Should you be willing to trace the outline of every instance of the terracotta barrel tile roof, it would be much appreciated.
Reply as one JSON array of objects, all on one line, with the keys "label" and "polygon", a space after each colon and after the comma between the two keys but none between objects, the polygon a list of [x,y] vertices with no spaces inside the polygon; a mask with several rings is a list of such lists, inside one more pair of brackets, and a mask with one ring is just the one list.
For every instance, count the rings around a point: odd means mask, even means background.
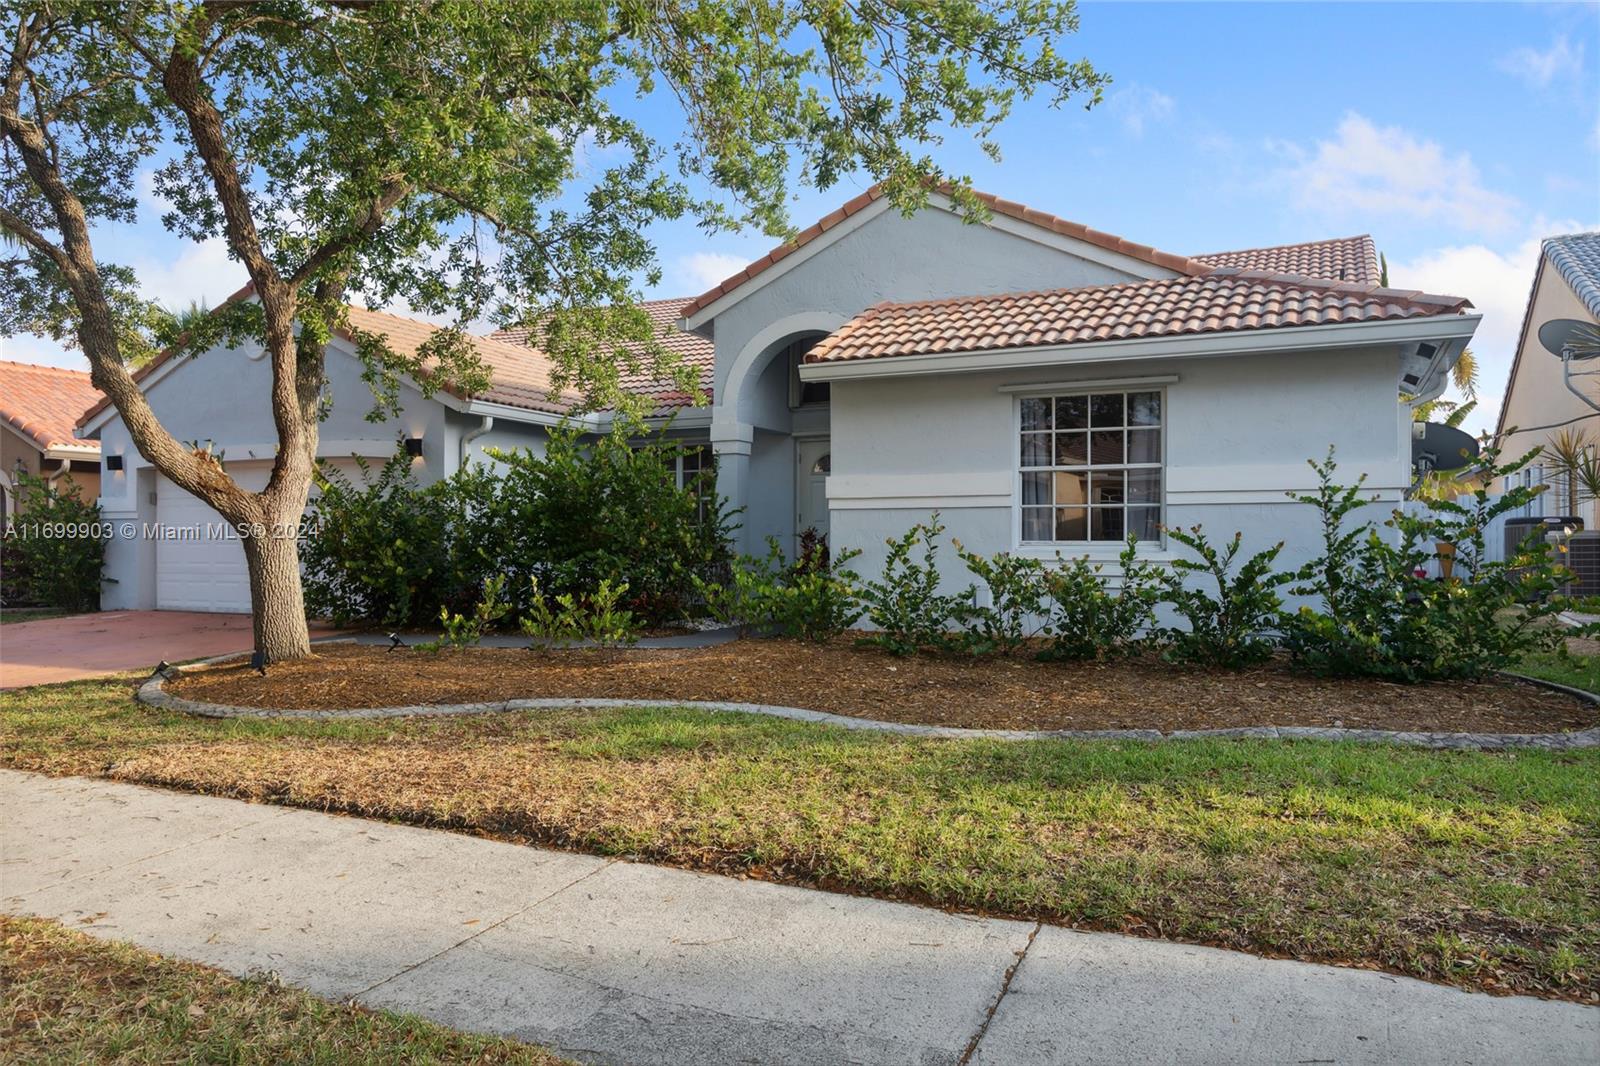
[{"label": "terracotta barrel tile roof", "polygon": [[1196,261],[1211,267],[1234,267],[1243,270],[1262,271],[1350,282],[1365,285],[1378,285],[1381,279],[1381,270],[1374,240],[1368,235],[1364,235],[1286,245],[1212,253],[1194,257]]},{"label": "terracotta barrel tile roof", "polygon": [[81,412],[102,397],[86,372],[16,362],[0,361],[0,418],[19,433],[31,440],[42,452],[54,447],[72,447],[98,450],[100,442],[76,437],[76,425]]},{"label": "terracotta barrel tile roof", "polygon": [[1472,306],[1464,299],[1293,276],[1222,268],[1203,276],[1081,288],[909,303],[883,303],[868,309],[812,349],[806,363],[1073,344],[1139,338],[1242,331],[1453,314]]},{"label": "terracotta barrel tile roof", "polygon": [[[713,341],[677,327],[689,297],[640,301],[639,306],[650,318],[663,348],[679,356],[686,363],[694,368],[701,390],[709,396],[713,387],[715,351]],[[692,404],[693,396],[680,390],[674,382],[644,369],[637,372],[623,374],[620,380],[623,390],[653,398],[661,408],[683,407]],[[535,351],[534,329],[529,326],[497,331],[490,335],[491,339],[520,347],[525,351]],[[642,346],[631,346],[638,354],[643,355]],[[546,359],[540,352],[537,358]]]}]

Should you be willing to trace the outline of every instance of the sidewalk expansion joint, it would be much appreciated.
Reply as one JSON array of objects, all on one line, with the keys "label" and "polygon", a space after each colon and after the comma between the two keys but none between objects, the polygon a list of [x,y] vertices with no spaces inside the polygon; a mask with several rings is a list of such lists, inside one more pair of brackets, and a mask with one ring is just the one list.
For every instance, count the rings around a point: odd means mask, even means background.
[{"label": "sidewalk expansion joint", "polygon": [[1016,953],[1015,961],[1005,971],[998,994],[986,1013],[958,1061],[957,1066],[968,1066],[993,1020],[1002,1002],[1007,995],[1015,975],[1026,957],[1042,927],[1042,922],[1036,922],[1028,934],[1027,941],[1021,950]]},{"label": "sidewalk expansion joint", "polygon": [[362,997],[389,983],[426,965],[525,914],[558,895],[594,876],[605,871],[621,859],[610,859],[599,866],[478,930],[466,937],[441,949],[433,954],[403,968],[377,982],[346,997],[344,1001],[353,1005]]}]

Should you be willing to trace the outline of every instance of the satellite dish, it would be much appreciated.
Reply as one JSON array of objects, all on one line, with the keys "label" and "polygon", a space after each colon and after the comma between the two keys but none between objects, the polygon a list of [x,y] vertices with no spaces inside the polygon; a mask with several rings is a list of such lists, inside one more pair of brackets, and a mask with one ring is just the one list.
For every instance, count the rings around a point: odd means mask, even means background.
[{"label": "satellite dish", "polygon": [[1540,343],[1551,353],[1565,361],[1581,361],[1600,357],[1600,326],[1580,320],[1566,319],[1553,319],[1539,327],[1538,336]]},{"label": "satellite dish", "polygon": [[1440,423],[1428,422],[1419,424],[1420,432],[1413,431],[1412,452],[1413,466],[1424,471],[1454,471],[1470,465],[1479,455],[1481,446],[1478,440],[1462,430]]}]

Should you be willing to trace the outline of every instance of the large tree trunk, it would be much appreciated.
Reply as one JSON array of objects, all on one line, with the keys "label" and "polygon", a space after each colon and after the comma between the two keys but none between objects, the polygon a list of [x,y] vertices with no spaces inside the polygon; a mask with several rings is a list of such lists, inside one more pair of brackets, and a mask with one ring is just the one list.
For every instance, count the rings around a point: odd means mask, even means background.
[{"label": "large tree trunk", "polygon": [[296,539],[291,530],[268,530],[266,536],[246,536],[242,538],[249,576],[253,609],[252,619],[255,649],[263,653],[266,662],[280,662],[310,655],[309,633],[304,608]]}]

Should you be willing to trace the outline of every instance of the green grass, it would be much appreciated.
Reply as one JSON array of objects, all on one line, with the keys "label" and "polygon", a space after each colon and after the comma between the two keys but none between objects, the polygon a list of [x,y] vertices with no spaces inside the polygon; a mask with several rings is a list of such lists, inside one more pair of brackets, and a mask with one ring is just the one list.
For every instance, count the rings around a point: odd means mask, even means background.
[{"label": "green grass", "polygon": [[199,720],[134,704],[127,680],[83,682],[0,694],[0,750],[9,765],[58,774],[83,774],[360,815],[983,912],[1192,940],[1278,955],[1374,966],[1463,985],[1587,999],[1600,994],[1600,751],[1459,753],[1348,744],[1220,741],[1170,743],[938,741],[854,732],[774,719],[687,710],[541,713],[340,722]]},{"label": "green grass", "polygon": [[510,1041],[463,1034],[411,1016],[334,1004],[264,979],[237,980],[209,967],[167,959],[122,943],[100,941],[47,920],[0,916],[5,992],[0,1005],[0,1061],[48,1063],[115,1062],[119,1063],[350,1064],[458,1063],[557,1066],[564,1061],[540,1049]]},{"label": "green grass", "polygon": [[20,623],[60,617],[66,617],[76,612],[55,608],[7,608],[0,611],[0,625]]},{"label": "green grass", "polygon": [[1583,655],[1571,654],[1564,656],[1554,653],[1537,653],[1527,657],[1517,669],[1520,673],[1577,688],[1600,695],[1600,655]]}]

